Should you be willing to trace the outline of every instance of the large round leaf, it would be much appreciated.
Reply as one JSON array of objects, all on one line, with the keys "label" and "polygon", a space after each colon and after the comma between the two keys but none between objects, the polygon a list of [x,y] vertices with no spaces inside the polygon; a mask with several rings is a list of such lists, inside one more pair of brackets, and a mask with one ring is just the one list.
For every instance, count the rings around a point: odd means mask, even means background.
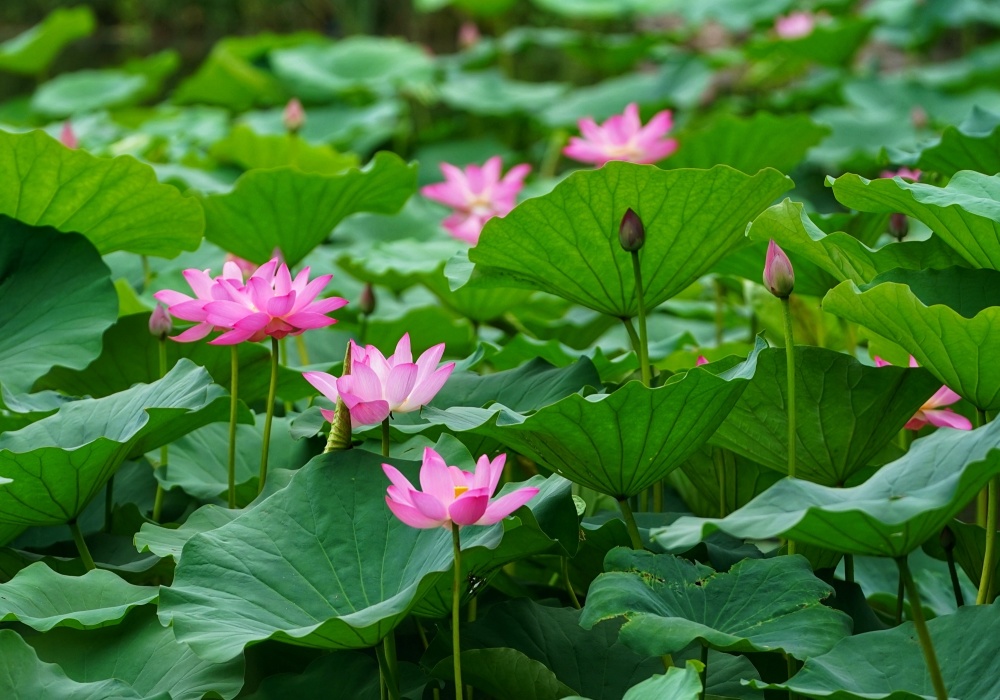
[{"label": "large round leaf", "polygon": [[[160,617],[164,624],[172,624],[179,640],[190,645],[203,658],[220,662],[235,657],[248,644],[270,639],[316,648],[361,648],[374,645],[421,603],[450,600],[452,557],[451,533],[442,528],[419,530],[407,526],[390,513],[384,502],[387,483],[379,467],[384,458],[360,449],[320,456],[295,474],[288,486],[229,524],[194,536],[184,547],[172,586],[161,590]],[[463,529],[463,570],[481,579],[507,561],[548,548],[553,542],[540,532],[511,519],[502,526]],[[418,464],[391,460],[415,482]],[[550,481],[544,489],[564,497],[567,484]],[[548,498],[540,493],[530,507],[545,509]]]},{"label": "large round leaf", "polygon": [[[826,654],[807,660],[801,671],[786,683],[760,687],[781,688],[808,698],[842,700],[933,700],[935,695],[913,624],[909,622],[896,628],[863,634],[844,639]],[[950,698],[982,699],[1000,697],[1000,675],[995,672],[996,660],[1000,652],[1000,635],[996,634],[1000,619],[1000,605],[977,605],[960,608],[957,613],[930,620],[927,626],[940,663],[942,678]],[[891,660],[891,663],[879,663],[875,660]]]},{"label": "large round leaf", "polygon": [[58,664],[70,678],[81,683],[96,682],[105,679],[117,679],[126,683],[145,699],[168,697],[172,700],[200,700],[206,696],[228,699],[237,696],[244,683],[244,659],[240,657],[223,663],[211,663],[200,658],[187,646],[177,641],[171,628],[160,625],[153,610],[149,607],[131,614],[119,625],[92,631],[61,629],[31,637],[30,642],[42,660]]},{"label": "large round leaf", "polygon": [[182,196],[175,187],[158,183],[153,169],[129,156],[108,159],[95,157],[83,151],[68,149],[41,131],[17,134],[0,131],[0,212],[33,225],[52,226],[64,232],[79,232],[88,238],[102,254],[119,250],[164,257],[174,257],[182,251],[197,249],[205,226],[201,207],[193,199]]},{"label": "large round leaf", "polygon": [[9,582],[0,585],[0,618],[4,621],[17,621],[42,632],[58,627],[69,627],[77,629],[88,629],[117,624],[132,608],[155,601],[158,595],[158,588],[132,585],[113,573],[99,569],[88,571],[84,576],[67,576],[57,573],[43,562],[36,562],[19,571]]},{"label": "large round leaf", "polygon": [[757,347],[746,361],[716,375],[717,368],[695,368],[657,388],[648,388],[634,380],[613,393],[586,396],[574,394],[525,416],[499,404],[489,409],[455,408],[444,410],[425,408],[422,414],[429,420],[459,431],[470,430],[489,436],[531,457],[550,469],[578,483],[619,498],[634,496],[666,476],[706,442],[727,415],[753,375],[758,354],[764,345],[759,339]]},{"label": "large round leaf", "polygon": [[[138,700],[143,697],[126,683],[114,678],[95,682],[83,683],[71,679],[58,665],[41,661],[33,650],[16,631],[4,628],[0,633],[0,653],[3,659],[4,674],[0,674],[0,696],[7,698],[30,698],[34,700],[107,700],[112,697],[118,700]],[[167,692],[156,697],[156,700],[172,700]]]},{"label": "large round leaf", "polygon": [[864,484],[849,488],[832,488],[797,479],[783,479],[741,509],[722,519],[680,518],[668,527],[652,532],[653,539],[668,550],[684,550],[700,542],[712,532],[721,531],[737,538],[758,539],[781,537],[841,552],[864,555],[899,557],[905,555],[939,533],[1000,470],[1000,422],[994,422],[973,431],[941,430],[914,442],[903,457],[884,466]]},{"label": "large round leaf", "polygon": [[907,182],[900,178],[868,180],[851,173],[830,182],[835,196],[845,206],[863,211],[878,212],[899,212],[912,216],[925,224],[973,266],[994,269],[1000,268],[1000,176],[992,176],[972,171],[962,171],[955,174],[944,188],[927,184]]},{"label": "large round leaf", "polygon": [[470,283],[477,285],[516,286],[549,292],[603,313],[619,317],[636,316],[637,306],[631,257],[619,244],[618,233],[623,214],[631,207],[645,223],[646,243],[640,252],[646,308],[652,308],[680,292],[701,276],[742,240],[746,225],[793,183],[773,169],[766,169],[751,177],[724,165],[707,170],[682,169],[666,171],[653,167],[612,161],[598,170],[575,172],[546,195],[525,201],[505,217],[489,220],[477,245],[469,251],[469,259],[476,264]]},{"label": "large round leaf", "polygon": [[851,631],[850,617],[820,603],[834,590],[814,576],[805,557],[789,556],[763,560],[745,559],[725,573],[718,573],[706,566],[669,555],[657,555],[618,547],[607,554],[604,573],[591,585],[580,623],[588,629],[603,620],[624,616],[628,619],[620,633],[621,640],[636,651],[652,656],[676,653],[696,641],[720,651],[739,652],[779,651],[801,659],[826,652]]},{"label": "large round leaf", "polygon": [[351,169],[339,174],[307,173],[291,166],[250,171],[240,178],[231,192],[207,197],[204,201],[207,238],[228,251],[256,263],[262,263],[271,258],[275,250],[280,250],[288,265],[294,265],[328,237],[336,225],[348,215],[362,211],[390,214],[398,211],[416,188],[416,165],[406,165],[397,155],[381,151],[365,169]]},{"label": "large round leaf", "polygon": [[841,283],[824,298],[823,307],[826,311],[862,325],[900,345],[945,384],[980,408],[987,410],[1000,410],[1000,365],[995,360],[1000,354],[1000,307],[994,305],[1000,294],[1000,273],[990,270],[974,270],[950,268],[944,270],[910,271],[898,269],[878,276],[869,284],[860,287],[851,281]]},{"label": "large round leaf", "polygon": [[940,138],[931,145],[922,147],[916,162],[917,167],[949,176],[963,170],[972,170],[987,174],[994,174],[1000,172],[1000,115],[975,106],[967,119],[959,126],[945,126]]},{"label": "large round leaf", "polygon": [[[873,457],[895,438],[904,425],[941,385],[927,370],[897,367],[870,367],[845,354],[817,347],[798,346],[795,353],[796,427],[796,477],[827,485],[842,485],[849,477],[868,466]],[[784,349],[772,349],[760,353],[753,379],[712,438],[711,442],[786,474],[788,441],[786,353]]]},{"label": "large round leaf", "polygon": [[26,392],[35,380],[56,365],[81,369],[97,356],[101,349],[101,334],[116,320],[118,299],[107,268],[92,245],[79,234],[62,234],[51,228],[35,228],[0,215],[0,291],[5,301],[0,310],[0,363],[3,367],[1,381],[6,391]]},{"label": "large round leaf", "polygon": [[[141,455],[208,423],[228,420],[229,398],[222,388],[213,384],[207,371],[182,359],[165,377],[151,384],[142,384],[105,398],[80,400],[63,405],[57,412],[20,430],[0,435],[0,474],[15,481],[0,491],[0,521],[28,525],[52,525],[64,523],[77,517],[92,498],[128,457]],[[250,416],[245,410],[240,421],[246,422]]]},{"label": "large round leaf", "polygon": [[43,19],[41,23],[14,37],[0,44],[0,70],[29,75],[38,75],[45,71],[66,45],[76,40],[90,35],[96,26],[93,12],[89,7],[82,5],[70,8],[56,8]]}]

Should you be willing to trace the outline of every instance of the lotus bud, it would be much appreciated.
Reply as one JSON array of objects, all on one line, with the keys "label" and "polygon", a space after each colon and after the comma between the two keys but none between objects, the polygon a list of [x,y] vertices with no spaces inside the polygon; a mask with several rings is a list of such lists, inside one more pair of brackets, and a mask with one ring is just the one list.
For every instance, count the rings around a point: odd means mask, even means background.
[{"label": "lotus bud", "polygon": [[794,272],[790,261],[785,253],[772,239],[769,243],[767,251],[763,277],[764,284],[773,295],[782,299],[788,298],[794,289]]},{"label": "lotus bud", "polygon": [[461,49],[469,49],[479,41],[481,37],[479,29],[475,22],[467,21],[460,26],[458,34],[458,44]]},{"label": "lotus bud", "polygon": [[172,319],[164,305],[159,302],[149,318],[149,329],[151,334],[161,340],[166,339],[172,329]]},{"label": "lotus bud", "polygon": [[645,240],[645,235],[644,226],[638,215],[630,208],[628,208],[621,221],[619,232],[619,240],[623,249],[629,252],[635,252],[639,250],[643,247]]},{"label": "lotus bud", "polygon": [[930,120],[928,113],[922,106],[916,105],[911,110],[910,114],[911,122],[916,129],[921,130],[928,127]]},{"label": "lotus bud", "polygon": [[67,120],[63,124],[60,133],[59,141],[66,147],[72,149],[77,149],[79,144],[78,139],[72,127],[71,122]]},{"label": "lotus bud", "polygon": [[702,366],[709,363],[709,360],[703,355],[699,355],[697,358],[696,362],[696,366]]},{"label": "lotus bud", "polygon": [[890,215],[889,224],[889,233],[900,242],[908,233],[909,229],[908,216],[902,213],[896,212]]},{"label": "lotus bud", "polygon": [[292,98],[287,104],[283,113],[283,122],[288,132],[292,134],[297,134],[303,127],[306,121],[306,114],[302,104],[298,98]]},{"label": "lotus bud", "polygon": [[366,316],[370,316],[374,311],[376,307],[376,300],[371,283],[366,283],[362,290],[359,300],[359,311]]}]

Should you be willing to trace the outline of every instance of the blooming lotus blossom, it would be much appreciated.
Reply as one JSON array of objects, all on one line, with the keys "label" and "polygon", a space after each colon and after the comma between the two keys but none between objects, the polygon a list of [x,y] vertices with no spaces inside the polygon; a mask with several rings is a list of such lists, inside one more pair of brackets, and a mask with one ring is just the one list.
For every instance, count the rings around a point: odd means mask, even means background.
[{"label": "blooming lotus blossom", "polygon": [[77,149],[79,145],[79,142],[74,130],[73,130],[71,122],[67,120],[63,124],[60,131],[60,135],[59,139],[62,144],[68,148],[73,149]]},{"label": "blooming lotus blossom", "polygon": [[763,276],[764,284],[774,296],[784,299],[790,295],[794,287],[794,271],[790,261],[782,249],[771,239],[767,251]]},{"label": "blooming lotus blossom", "polygon": [[792,12],[787,15],[776,18],[774,27],[777,35],[783,39],[795,39],[807,36],[813,32],[816,23],[815,16],[808,12],[799,11]]},{"label": "blooming lotus blossom", "polygon": [[[428,349],[414,362],[412,357],[409,333],[400,338],[393,355],[387,358],[374,346],[359,347],[351,341],[351,373],[339,378],[322,372],[307,372],[302,375],[327,398],[335,403],[340,397],[350,412],[353,426],[373,425],[383,422],[393,412],[405,413],[418,410],[436,395],[453,371],[455,362],[438,367],[446,345],[440,344]],[[334,411],[320,409],[327,421],[333,423]]]},{"label": "blooming lotus blossom", "polygon": [[197,324],[172,339],[180,342],[192,342],[202,339],[214,330],[225,331],[232,329],[229,324],[209,322],[205,305],[216,300],[228,298],[228,292],[220,285],[223,279],[239,286],[243,285],[243,273],[236,263],[229,261],[224,264],[222,276],[212,278],[209,270],[187,269],[182,273],[195,295],[195,298],[174,290],[162,290],[152,294],[154,298],[167,305],[169,314],[178,319],[195,322]]},{"label": "blooming lotus blossom", "polygon": [[911,169],[907,167],[901,167],[897,170],[883,170],[880,174],[880,178],[891,178],[896,177],[913,182],[919,181],[922,171],[918,169]]},{"label": "blooming lotus blossom", "polygon": [[421,490],[417,490],[402,473],[389,464],[383,464],[383,469],[391,484],[387,490],[386,502],[391,511],[403,522],[412,527],[424,529],[443,527],[495,524],[525,504],[540,491],[535,487],[524,487],[490,502],[491,497],[498,484],[506,458],[504,453],[490,461],[485,454],[478,459],[474,474],[447,464],[436,451],[428,447],[424,452],[420,475]]},{"label": "blooming lotus blossom", "polygon": [[454,237],[475,245],[486,222],[495,216],[504,216],[514,208],[517,196],[523,187],[523,181],[532,168],[526,164],[515,165],[501,179],[502,161],[498,155],[486,161],[483,166],[469,165],[463,170],[449,163],[441,163],[440,167],[445,177],[445,182],[428,185],[421,189],[422,196],[440,202],[453,208],[453,213],[444,220],[443,225]]},{"label": "blooming lotus blossom", "polygon": [[348,300],[338,297],[331,297],[319,300],[315,299],[333,277],[328,274],[309,281],[309,267],[304,268],[293,280],[287,265],[275,258],[257,268],[244,285],[230,277],[222,276],[213,290],[215,298],[203,305],[207,323],[232,329],[209,342],[218,345],[230,345],[247,341],[258,342],[267,337],[278,339],[291,335],[298,335],[307,330],[333,325],[337,320],[326,315],[346,305]]},{"label": "blooming lotus blossom", "polygon": [[[905,425],[904,428],[916,431],[929,424],[939,427],[948,427],[961,430],[971,430],[972,426],[970,420],[946,407],[959,401],[961,397],[946,386],[943,386],[929,398]],[[877,367],[887,366],[891,364],[876,355],[874,359]],[[909,361],[909,367],[918,367],[919,365],[915,358],[911,355]]]},{"label": "blooming lotus blossom", "polygon": [[672,127],[672,113],[668,110],[657,113],[645,127],[641,124],[637,103],[629,103],[623,114],[612,116],[599,126],[590,118],[580,119],[578,124],[583,137],[571,137],[562,154],[577,161],[601,166],[610,161],[623,161],[642,164],[656,163],[672,154],[678,147],[677,140],[664,137]]}]

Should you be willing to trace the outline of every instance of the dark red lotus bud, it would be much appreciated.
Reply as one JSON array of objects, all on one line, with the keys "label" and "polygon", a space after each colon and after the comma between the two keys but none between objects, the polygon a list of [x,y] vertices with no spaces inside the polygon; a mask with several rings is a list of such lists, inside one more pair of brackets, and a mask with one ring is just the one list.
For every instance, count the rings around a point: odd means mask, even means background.
[{"label": "dark red lotus bud", "polygon": [[359,312],[367,316],[372,314],[376,307],[376,300],[371,283],[366,283],[359,298]]},{"label": "dark red lotus bud", "polygon": [[900,242],[908,234],[909,228],[908,217],[902,213],[897,212],[890,215],[889,224],[889,233]]},{"label": "dark red lotus bud", "polygon": [[629,207],[621,221],[619,233],[619,237],[620,243],[624,250],[631,252],[639,251],[643,246],[645,241],[645,235],[644,226],[638,215]]}]

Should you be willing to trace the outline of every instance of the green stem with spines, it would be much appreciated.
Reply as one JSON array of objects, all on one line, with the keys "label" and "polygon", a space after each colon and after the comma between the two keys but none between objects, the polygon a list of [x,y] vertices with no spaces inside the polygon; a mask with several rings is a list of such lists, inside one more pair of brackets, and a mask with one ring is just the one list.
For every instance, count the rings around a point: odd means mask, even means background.
[{"label": "green stem with spines", "polygon": [[236,430],[238,414],[238,392],[239,368],[238,345],[233,344],[231,348],[231,383],[230,390],[231,396],[230,409],[228,455],[228,483],[227,500],[228,508],[236,509],[236,489],[235,476],[236,454]]},{"label": "green stem with spines", "polygon": [[384,458],[389,458],[390,442],[390,430],[389,419],[388,417],[383,420],[381,427],[381,440],[382,454]]},{"label": "green stem with spines", "polygon": [[638,250],[631,252],[638,310],[638,341],[640,368],[643,384],[648,387],[652,384],[651,369],[649,362],[648,346],[647,323],[641,268]]},{"label": "green stem with spines", "polygon": [[[160,522],[164,492],[162,485],[158,479],[154,499],[154,503],[152,513],[152,520],[157,523]],[[167,361],[166,336],[162,335],[158,340],[159,344],[158,348],[160,377],[166,376],[167,370]],[[168,460],[168,445],[164,444],[160,449],[160,461],[154,472],[158,470],[163,470],[161,473],[165,478]]]},{"label": "green stem with spines", "polygon": [[909,568],[907,558],[903,556],[896,559],[897,564],[910,604],[911,614],[935,693],[937,700],[948,700],[948,693],[943,680],[935,651],[924,616],[918,590]]},{"label": "green stem with spines", "polygon": [[459,525],[452,523],[451,525],[454,559],[453,593],[452,598],[452,630],[453,666],[456,700],[462,700],[463,692],[461,669],[460,621],[461,583],[461,554]]},{"label": "green stem with spines", "polygon": [[71,531],[73,539],[75,543],[83,563],[85,567],[88,571],[96,569],[95,563],[76,520],[74,519],[67,523]]},{"label": "green stem with spines", "polygon": [[569,565],[569,558],[565,556],[561,557],[562,578],[566,589],[573,605],[578,611],[582,607],[573,586],[570,578]]},{"label": "green stem with spines", "polygon": [[[787,467],[789,477],[794,479],[796,475],[796,426],[794,338],[790,297],[783,297],[781,301],[783,313],[784,336],[786,353],[787,401],[787,423],[788,427],[787,436]],[[795,542],[790,539],[787,543],[787,551],[790,556],[795,553]]]},{"label": "green stem with spines", "polygon": [[641,536],[630,505],[627,498],[619,498],[618,502],[629,534],[633,549],[640,551],[644,549],[641,538]]},{"label": "green stem with spines", "polygon": [[265,486],[267,473],[269,446],[276,394],[279,363],[279,340],[272,337],[271,369],[271,373],[266,412],[264,429],[258,495],[262,492]]},{"label": "green stem with spines", "polygon": [[[986,504],[984,509],[980,503],[979,511],[985,511],[985,515],[981,518],[985,531],[986,538],[982,572],[976,599],[976,605],[983,605],[989,600],[992,581],[996,565],[997,548],[996,543],[998,508],[1000,504],[1000,477],[994,476],[989,482],[986,492]],[[977,427],[984,426],[988,420],[985,411],[977,407]]]},{"label": "green stem with spines", "polygon": [[399,687],[399,680],[395,633],[393,629],[383,640],[383,646],[388,674],[386,680],[386,685],[389,697],[393,700],[397,700],[401,697]]}]

